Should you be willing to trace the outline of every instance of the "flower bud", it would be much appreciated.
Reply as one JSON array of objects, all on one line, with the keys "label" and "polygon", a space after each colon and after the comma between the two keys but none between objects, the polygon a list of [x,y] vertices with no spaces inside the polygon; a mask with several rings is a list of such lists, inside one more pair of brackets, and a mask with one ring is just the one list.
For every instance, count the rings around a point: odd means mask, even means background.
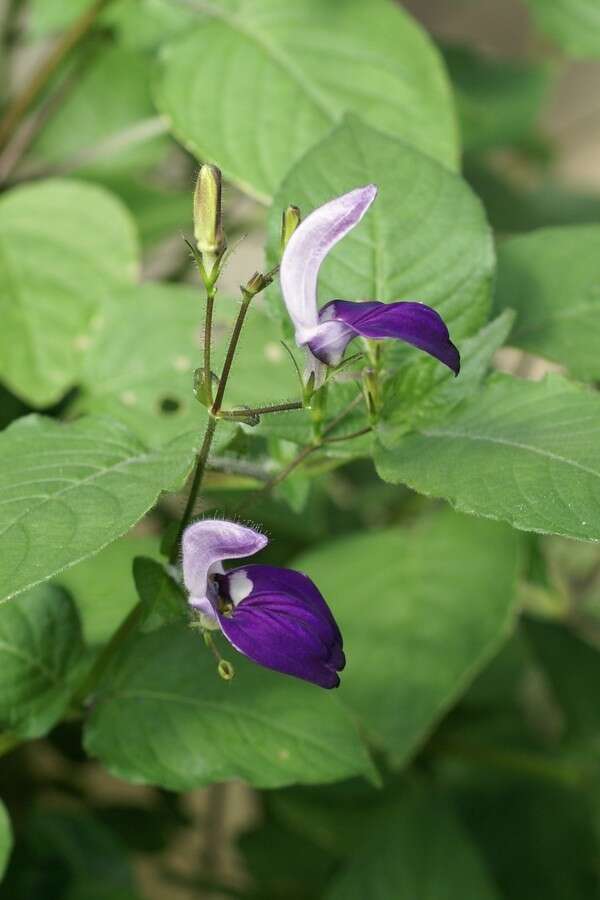
[{"label": "flower bud", "polygon": [[197,246],[202,258],[207,274],[210,274],[215,264],[222,255],[226,246],[226,241],[222,225],[221,198],[221,186],[222,182],[221,173],[217,167],[208,164],[202,166],[198,174],[194,196],[194,234]]},{"label": "flower bud", "polygon": [[300,223],[301,219],[300,211],[298,207],[291,205],[284,210],[282,216],[281,239],[281,252],[283,253],[288,242],[294,232]]}]

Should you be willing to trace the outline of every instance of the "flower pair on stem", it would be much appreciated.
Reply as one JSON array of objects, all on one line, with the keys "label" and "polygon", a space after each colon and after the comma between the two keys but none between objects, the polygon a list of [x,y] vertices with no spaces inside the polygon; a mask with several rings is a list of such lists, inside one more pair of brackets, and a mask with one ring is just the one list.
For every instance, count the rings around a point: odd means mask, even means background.
[{"label": "flower pair on stem", "polygon": [[[242,289],[242,301],[213,399],[213,375],[211,369],[212,314],[217,282],[227,251],[221,216],[221,175],[214,166],[201,167],[194,199],[195,236],[198,249],[192,248],[207,294],[203,369],[196,375],[196,393],[209,409],[209,422],[197,460],[190,493],[170,559],[176,561],[181,544],[184,583],[195,621],[218,656],[209,632],[219,629],[237,650],[265,667],[329,688],[336,687],[345,661],[341,633],[329,608],[312,580],[297,571],[248,563],[225,572],[223,560],[251,556],[263,549],[268,540],[260,532],[233,522],[205,520],[190,524],[219,417],[256,422],[259,415],[310,405],[322,414],[324,387],[329,374],[341,364],[348,344],[357,337],[364,338],[373,365],[362,373],[371,419],[376,416],[380,355],[371,342],[386,339],[402,340],[432,355],[458,375],[461,359],[438,312],[418,302],[397,302],[332,300],[319,309],[317,301],[317,283],[320,266],[331,249],[359,223],[377,196],[377,188],[371,184],[351,191],[320,206],[301,223],[298,208],[290,206],[283,216],[281,265],[264,275],[256,273]],[[296,342],[307,352],[302,401],[258,408],[224,411],[222,405],[241,330],[252,299],[272,282],[278,268],[283,299],[294,327]],[[313,444],[298,455],[299,462],[325,440],[322,426]],[[221,659],[218,672],[225,678],[232,678],[233,668]]]}]

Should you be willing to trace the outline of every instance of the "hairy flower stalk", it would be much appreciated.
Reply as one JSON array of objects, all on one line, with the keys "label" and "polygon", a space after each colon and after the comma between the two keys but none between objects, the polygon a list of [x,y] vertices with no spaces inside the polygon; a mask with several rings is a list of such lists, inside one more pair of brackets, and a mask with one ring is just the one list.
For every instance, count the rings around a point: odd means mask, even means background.
[{"label": "hairy flower stalk", "polygon": [[306,575],[289,569],[257,564],[246,564],[227,571],[223,568],[223,560],[252,556],[268,544],[267,537],[252,529],[229,521],[204,520],[189,526],[182,537],[184,584],[189,594],[189,603],[204,630],[208,631],[220,629],[234,648],[262,666],[308,681],[325,688],[336,688],[340,682],[339,673],[345,666],[342,637],[331,611],[315,585]]},{"label": "hairy flower stalk", "polygon": [[320,266],[331,249],[359,223],[377,196],[376,185],[368,185],[349,192],[326,203],[315,210],[298,226],[287,243],[280,266],[280,279],[283,297],[294,326],[297,345],[306,348],[308,356],[307,379],[312,377],[316,387],[323,383],[327,366],[337,366],[341,361],[349,342],[359,336],[371,340],[394,339],[406,342],[430,354],[458,374],[460,367],[460,357],[457,349],[451,341],[444,321],[434,309],[419,302],[398,301],[387,303],[376,300],[358,302],[334,299],[319,309],[317,301],[317,283]]}]

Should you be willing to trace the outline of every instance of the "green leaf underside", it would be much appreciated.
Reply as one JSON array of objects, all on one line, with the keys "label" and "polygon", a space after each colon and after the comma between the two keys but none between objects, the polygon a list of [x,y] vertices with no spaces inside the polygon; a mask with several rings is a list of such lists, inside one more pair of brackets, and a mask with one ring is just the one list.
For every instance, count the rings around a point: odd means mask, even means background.
[{"label": "green leaf underside", "polygon": [[[380,192],[361,223],[332,250],[323,264],[319,280],[319,298],[322,304],[332,299],[393,301],[414,300],[431,305],[442,314],[455,341],[477,332],[488,318],[494,257],[491,235],[481,205],[464,180],[412,148],[361,123],[356,117],[347,117],[326,139],[309,151],[287,177],[276,195],[269,223],[269,258],[275,262],[279,244],[280,210],[291,203],[300,206],[304,217],[324,202],[358,186],[374,182]],[[270,295],[277,309],[283,308],[276,289]],[[416,359],[420,352],[407,347],[405,352]],[[361,349],[358,342],[350,345],[349,353]]]},{"label": "green leaf underside", "polygon": [[86,351],[93,342],[102,324],[102,310],[114,289],[135,280],[138,263],[138,248],[132,220],[127,212],[115,198],[101,188],[80,182],[55,179],[14,189],[0,198],[0,317],[2,321],[0,336],[0,377],[14,393],[35,406],[44,406],[55,402],[76,381]]},{"label": "green leaf underside", "polygon": [[5,600],[95,553],[130,529],[151,507],[161,491],[178,489],[189,471],[199,436],[186,434],[160,450],[150,451],[121,424],[102,418],[85,418],[69,426],[36,416],[29,416],[15,423],[0,435],[0,601]]},{"label": "green leaf underside", "polygon": [[88,753],[98,756],[111,773],[133,782],[156,784],[174,790],[187,790],[213,782],[239,778],[255,786],[272,788],[294,783],[323,783],[361,774],[373,775],[372,764],[352,722],[335,694],[260,668],[221,644],[222,652],[235,665],[236,677],[227,684],[218,677],[214,659],[205,646],[199,633],[186,626],[171,625],[135,639],[114,667],[102,689],[86,728],[85,742]]},{"label": "green leaf underside", "polygon": [[600,540],[600,465],[597,452],[600,435],[600,399],[596,394],[557,376],[536,383],[505,376],[495,376],[479,394],[450,413],[447,419],[405,439],[394,449],[377,446],[375,456],[377,470],[384,480],[407,485],[420,493],[446,499],[460,511],[507,521],[516,528],[589,540]]},{"label": "green leaf underside", "polygon": [[0,606],[0,728],[27,739],[38,737],[50,730],[62,716],[68,706],[82,659],[83,643],[77,610],[69,595],[54,585],[45,584],[38,586],[20,597],[18,601]]},{"label": "green leaf underside", "polygon": [[600,254],[600,225],[542,229],[504,241],[499,248],[496,302],[498,308],[509,307],[517,311],[517,321],[509,342],[513,345],[562,364],[578,378],[591,379],[600,377]]},{"label": "green leaf underside", "polygon": [[12,847],[12,836],[9,818],[3,803],[0,800],[0,876],[1,878],[5,870]]},{"label": "green leaf underside", "polygon": [[286,172],[308,148],[323,137],[345,112],[352,112],[454,168],[457,164],[456,126],[445,72],[434,46],[406,13],[385,0],[372,0],[367,6],[359,0],[344,0],[331,5],[317,0],[301,0],[289,5],[276,0],[198,0],[197,9],[209,16],[200,26],[165,48],[161,76],[156,93],[158,106],[168,118],[175,134],[197,157],[217,162],[227,177],[262,200],[269,200]]},{"label": "green leaf underside", "polygon": [[499,900],[499,896],[468,836],[445,801],[417,785],[409,785],[395,808],[387,809],[369,819],[364,838],[350,860],[334,878],[332,885],[325,893],[325,900],[389,900],[465,900],[469,898],[480,900]]},{"label": "green leaf underside", "polygon": [[558,45],[570,55],[577,58],[600,58],[600,7],[596,0],[525,0],[538,27],[555,40]]},{"label": "green leaf underside", "polygon": [[406,760],[506,637],[512,619],[517,555],[516,535],[505,527],[476,521],[445,511],[428,518],[413,530],[399,528],[339,540],[294,560],[293,566],[312,577],[331,607],[343,633],[347,661],[339,693],[375,741],[389,751],[399,763]]}]

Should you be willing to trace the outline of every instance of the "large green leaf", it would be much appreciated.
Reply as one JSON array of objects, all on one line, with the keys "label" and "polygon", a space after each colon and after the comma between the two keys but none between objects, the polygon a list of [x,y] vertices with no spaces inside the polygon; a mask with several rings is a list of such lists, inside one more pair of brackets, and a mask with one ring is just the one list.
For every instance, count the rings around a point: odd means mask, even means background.
[{"label": "large green leaf", "polygon": [[[83,391],[77,402],[77,410],[106,414],[124,421],[146,442],[157,445],[188,430],[203,434],[207,421],[206,409],[196,401],[193,391],[193,370],[202,364],[202,326],[204,303],[202,290],[178,285],[146,284],[134,289],[127,289],[115,296],[111,309],[107,314],[103,334],[88,356],[83,374]],[[278,340],[279,332],[276,324],[257,308],[252,308],[247,317],[225,396],[225,407],[239,404],[260,405],[297,396],[299,390],[294,370]],[[220,370],[238,303],[231,299],[219,296],[215,313],[213,371]],[[217,445],[231,437],[232,428],[221,422],[217,435]]]},{"label": "large green leaf", "polygon": [[80,624],[76,608],[69,595],[56,586],[43,584],[24,594],[18,601],[0,606],[0,730],[5,730],[24,738],[34,738],[44,734],[58,721],[68,706],[82,662],[83,643]]},{"label": "large green leaf", "polygon": [[215,662],[198,633],[187,626],[171,625],[138,637],[117,662],[100,691],[86,730],[85,741],[88,752],[98,757],[113,774],[134,782],[157,784],[173,790],[187,790],[216,781],[240,778],[258,787],[275,787],[293,783],[322,783],[362,773],[372,775],[372,764],[354,726],[335,694],[260,668],[227,649],[226,655],[235,664],[236,678],[226,684],[218,677]]},{"label": "large green leaf", "polygon": [[497,302],[498,308],[509,307],[517,311],[518,316],[510,342],[516,346],[563,364],[578,377],[592,379],[600,377],[600,256],[600,225],[583,225],[560,228],[548,228],[508,240],[499,246]]},{"label": "large green leaf", "polygon": [[512,619],[516,570],[516,542],[514,533],[502,526],[476,522],[446,511],[425,520],[414,530],[396,528],[373,534],[362,534],[330,543],[296,560],[293,565],[313,577],[330,604],[343,632],[348,665],[342,676],[341,698],[353,709],[372,738],[392,752],[397,761],[404,761],[505,639]]},{"label": "large green leaf", "polygon": [[[271,258],[275,260],[279,244],[280,210],[291,203],[299,205],[304,216],[328,199],[370,181],[378,185],[379,194],[362,222],[331,251],[321,270],[319,294],[322,301],[334,299],[418,300],[436,307],[444,317],[455,340],[473,334],[487,319],[494,259],[491,236],[482,207],[464,180],[404,143],[368,127],[355,117],[349,117],[318,145],[308,152],[284,181],[275,198],[269,225]],[[419,351],[405,349],[414,359]]]},{"label": "large green leaf", "polygon": [[325,896],[327,900],[404,900],[499,900],[499,896],[468,836],[445,801],[417,786],[411,786],[398,801],[397,806],[369,819],[364,838],[356,852],[336,877]]},{"label": "large green leaf", "polygon": [[76,380],[86,351],[102,325],[102,308],[116,288],[135,280],[137,268],[137,244],[132,220],[120,203],[102,188],[75,181],[51,180],[14,189],[0,198],[0,317],[2,321],[0,336],[0,378],[18,395],[35,406],[44,406],[56,401]]},{"label": "large green leaf", "polygon": [[0,800],[0,879],[5,870],[12,847],[12,835],[8,815],[4,806]]},{"label": "large green leaf", "polygon": [[384,481],[403,483],[424,494],[447,499],[459,510],[506,521],[517,528],[590,540],[600,540],[600,464],[597,450],[600,433],[600,398],[594,393],[557,376],[535,383],[506,376],[495,376],[478,395],[456,408],[441,422],[424,427],[420,433],[405,438],[395,447],[387,448],[380,444],[375,455],[377,470]]},{"label": "large green leaf", "polygon": [[121,424],[102,418],[85,418],[69,426],[36,416],[29,416],[12,425],[0,435],[0,601],[7,599],[102,549],[133,526],[154,503],[161,490],[178,488],[189,470],[198,436],[188,434],[159,450],[151,452]]},{"label": "large green leaf", "polygon": [[569,55],[579,58],[600,58],[600,6],[596,0],[525,0],[531,11],[535,23],[558,43]]},{"label": "large green leaf", "polygon": [[157,101],[180,141],[199,157],[214,160],[231,180],[261,199],[268,200],[290,167],[348,111],[360,114],[366,121],[403,140],[453,168],[457,162],[456,128],[446,76],[436,50],[408,15],[386,0],[339,0],[334,4],[315,0],[298,0],[290,5],[276,0],[200,0],[189,5],[208,16],[197,28],[165,49]]}]

